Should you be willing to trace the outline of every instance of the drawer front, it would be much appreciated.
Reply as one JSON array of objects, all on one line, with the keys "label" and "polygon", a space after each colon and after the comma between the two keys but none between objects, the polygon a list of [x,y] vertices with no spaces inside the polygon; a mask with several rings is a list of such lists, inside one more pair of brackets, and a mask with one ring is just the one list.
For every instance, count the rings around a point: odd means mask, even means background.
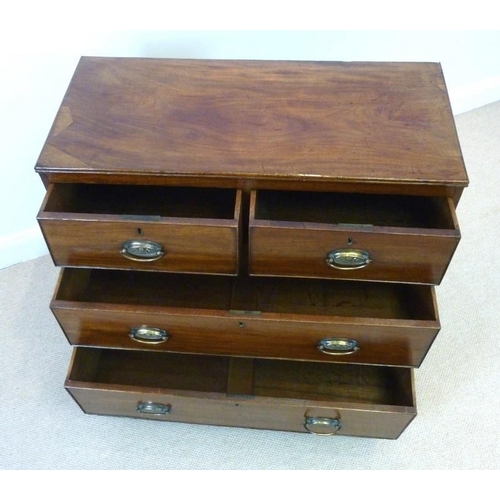
[{"label": "drawer front", "polygon": [[[54,261],[57,266],[109,268],[234,275],[238,273],[238,255],[241,221],[240,216],[241,192],[229,190],[208,190],[207,199],[203,198],[207,190],[173,188],[130,186],[119,187],[113,186],[51,185],[38,216],[38,220]],[[132,198],[122,204],[120,197]],[[167,203],[170,195],[172,199],[171,206]],[[222,200],[218,208],[218,196]]]},{"label": "drawer front", "polygon": [[433,287],[412,285],[270,278],[252,278],[245,280],[219,276],[176,275],[164,273],[134,273],[126,271],[63,269],[51,308],[71,344],[132,349],[274,358],[343,363],[364,363],[419,367],[440,328]]},{"label": "drawer front", "polygon": [[[137,376],[134,385],[119,384],[120,378],[118,374],[121,364],[110,358],[116,354],[108,352],[106,359],[94,360],[95,352],[88,354],[84,348],[76,348],[65,386],[85,413],[134,417],[175,422],[256,428],[322,434],[360,436],[386,438],[397,438],[416,415],[415,403],[413,397],[413,380],[410,368],[384,381],[389,386],[403,385],[408,394],[395,400],[393,404],[386,404],[376,392],[382,388],[367,387],[374,382],[372,376],[368,373],[365,381],[362,367],[358,367],[353,379],[361,385],[349,385],[348,402],[329,401],[325,394],[324,381],[312,382],[312,373],[300,373],[298,377],[307,377],[307,381],[300,390],[306,397],[307,391],[312,390],[311,398],[291,398],[281,386],[288,385],[286,381],[269,382],[267,377],[286,378],[291,367],[266,367],[258,366],[262,361],[256,360],[254,370],[249,376],[254,382],[249,384],[228,380],[225,387],[223,379],[239,373],[237,369],[223,373],[212,368],[206,362],[220,364],[221,358],[200,356],[185,356],[176,361],[175,355],[170,355],[171,366],[183,362],[181,370],[195,375],[192,388],[189,384],[190,375],[186,373],[180,384],[174,375],[173,387],[168,387],[170,378],[164,377],[163,385],[154,388],[138,385],[144,376],[144,368]],[[200,392],[197,379],[203,370],[208,370],[216,380],[220,374],[220,381],[214,380]],[[227,390],[236,383],[239,387],[250,386],[247,394],[234,394]],[[128,370],[136,369],[136,360],[126,356],[122,359]],[[330,383],[346,381],[342,373],[328,374]],[[321,400],[313,399],[317,390],[321,395]],[[149,367],[160,363],[150,358]],[[133,375],[128,374],[123,377],[130,383]],[[358,396],[365,393],[367,388],[371,396]],[[303,372],[303,365],[299,364],[299,372]],[[143,357],[143,363],[147,363],[149,358]],[[341,390],[346,391],[345,385]]]},{"label": "drawer front", "polygon": [[[312,402],[288,404],[277,401],[250,401],[246,398],[230,397],[193,397],[178,395],[170,395],[168,391],[128,390],[114,390],[104,387],[95,387],[90,384],[84,386],[68,383],[66,387],[85,413],[103,415],[132,417],[175,422],[296,432],[327,433],[334,435],[354,436],[395,439],[399,436],[415,416],[415,412],[397,411],[389,407],[371,411],[362,407],[350,408],[345,405],[320,405]],[[138,406],[142,403],[151,403],[164,406],[171,410],[166,414],[155,415],[138,412]],[[307,418],[330,419],[328,426],[311,423],[307,425]],[[335,421],[340,422],[340,429],[336,431]]]},{"label": "drawer front", "polygon": [[[164,223],[86,221],[45,220],[40,223],[54,261],[57,266],[107,268],[214,274],[215,273],[235,275],[238,269],[238,227],[215,227],[207,225]],[[137,242],[139,249],[142,244],[149,245],[152,241],[161,248],[161,256],[154,260],[139,257],[124,249],[128,242]],[[141,236],[136,231],[140,226]]]},{"label": "drawer front", "polygon": [[409,326],[378,325],[373,322],[331,320],[322,322],[263,319],[243,315],[225,316],[197,316],[139,311],[90,309],[74,309],[55,304],[51,308],[72,345],[151,350],[172,352],[287,359],[342,363],[359,363],[419,367],[436,337],[439,328],[413,325]]},{"label": "drawer front", "polygon": [[[460,235],[451,199],[437,204],[444,213],[435,216],[443,220],[442,224],[436,223],[437,227],[400,227],[354,224],[307,222],[314,219],[314,214],[308,213],[309,218],[305,221],[259,219],[257,192],[252,192],[252,198],[249,233],[249,274],[254,275],[312,277],[339,279],[440,284],[459,241]],[[418,223],[408,216],[408,221],[387,221],[395,224]],[[299,218],[299,214],[284,213],[283,218]]]},{"label": "drawer front", "polygon": [[[387,233],[370,233],[354,230],[348,231],[254,227],[250,228],[250,275],[313,277],[341,279],[439,284],[458,243],[458,237],[449,238],[445,237]],[[333,255],[337,251],[343,253],[348,260],[351,252],[359,253],[359,259],[365,258],[369,261],[366,266],[355,268],[340,264],[334,268],[327,260],[329,255]],[[348,246],[351,241],[353,246]]]}]

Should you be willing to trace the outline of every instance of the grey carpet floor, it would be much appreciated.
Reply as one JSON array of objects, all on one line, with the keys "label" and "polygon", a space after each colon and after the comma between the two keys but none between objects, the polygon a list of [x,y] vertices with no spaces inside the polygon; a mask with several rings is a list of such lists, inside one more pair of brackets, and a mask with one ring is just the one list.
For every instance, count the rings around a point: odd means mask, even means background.
[{"label": "grey carpet floor", "polygon": [[457,209],[463,237],[448,272],[437,292],[442,329],[416,377],[418,416],[398,440],[390,441],[348,437],[318,438],[311,435],[85,415],[62,388],[71,351],[48,307],[58,273],[48,256],[0,270],[1,345],[0,350],[0,469],[441,469],[499,469],[500,465],[500,277],[497,262],[497,252],[500,240],[500,101],[457,116],[457,127],[471,183]]}]

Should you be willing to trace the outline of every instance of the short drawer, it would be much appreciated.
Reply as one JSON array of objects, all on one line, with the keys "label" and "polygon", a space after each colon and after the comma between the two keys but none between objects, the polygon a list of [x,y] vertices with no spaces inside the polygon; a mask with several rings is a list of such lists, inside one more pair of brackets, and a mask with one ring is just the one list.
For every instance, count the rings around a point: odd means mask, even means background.
[{"label": "short drawer", "polygon": [[51,308],[71,344],[77,345],[219,355],[290,359],[324,362],[378,364],[415,367],[420,365],[440,328],[433,287],[419,285],[288,278],[204,276],[197,275],[107,270],[63,269],[52,303]]},{"label": "short drawer", "polygon": [[324,193],[285,191],[252,191],[251,196],[249,231],[249,268],[252,275],[315,277],[339,279],[439,284],[451,259],[460,238],[453,200],[448,198],[373,195],[349,193]]},{"label": "short drawer", "polygon": [[85,413],[122,416],[181,422],[336,435],[397,438],[416,415],[413,378],[411,369],[389,367],[303,363],[289,361],[188,355],[90,348],[75,348],[65,386]]},{"label": "short drawer", "polygon": [[151,186],[83,184],[51,184],[38,216],[40,225],[55,263],[60,266],[110,268],[217,274],[237,274],[240,227],[241,191],[221,189]]}]

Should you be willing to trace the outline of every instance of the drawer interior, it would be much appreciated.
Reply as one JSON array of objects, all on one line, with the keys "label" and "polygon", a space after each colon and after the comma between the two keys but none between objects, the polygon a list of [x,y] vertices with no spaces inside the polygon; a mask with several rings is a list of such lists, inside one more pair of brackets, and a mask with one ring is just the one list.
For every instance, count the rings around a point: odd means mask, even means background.
[{"label": "drawer interior", "polygon": [[[76,349],[68,380],[89,383],[132,386],[142,391],[146,388],[231,394],[231,387],[246,388],[246,396],[358,403],[406,406],[414,406],[411,369],[379,366],[344,365],[304,362],[195,355],[183,355],[159,352],[127,351],[80,347]],[[245,369],[238,369],[240,364]]]},{"label": "drawer interior", "polygon": [[360,225],[394,227],[406,227],[436,229],[456,229],[454,218],[451,212],[449,200],[444,197],[433,197],[367,194],[294,191],[280,191],[260,190],[256,193],[255,214],[255,219],[262,220],[354,225]]},{"label": "drawer interior", "polygon": [[98,184],[53,184],[44,208],[46,212],[124,215],[217,219],[235,219],[236,191],[231,189],[183,187]]},{"label": "drawer interior", "polygon": [[420,285],[389,283],[287,278],[210,276],[186,274],[160,273],[92,269],[63,269],[55,300],[76,302],[185,308],[192,314],[198,309],[206,310],[255,312],[262,313],[341,316],[436,321],[436,314],[431,287]]}]

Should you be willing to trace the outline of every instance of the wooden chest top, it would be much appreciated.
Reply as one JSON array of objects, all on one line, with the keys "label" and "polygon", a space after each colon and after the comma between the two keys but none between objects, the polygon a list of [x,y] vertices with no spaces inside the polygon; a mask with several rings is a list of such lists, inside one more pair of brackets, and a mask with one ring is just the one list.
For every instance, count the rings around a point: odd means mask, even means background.
[{"label": "wooden chest top", "polygon": [[37,172],[47,175],[79,176],[83,174],[133,176],[164,176],[187,178],[258,180],[274,179],[298,182],[373,184],[439,185],[460,189],[468,183],[440,64],[433,63],[354,63],[194,60],[82,57],[36,165]]}]

